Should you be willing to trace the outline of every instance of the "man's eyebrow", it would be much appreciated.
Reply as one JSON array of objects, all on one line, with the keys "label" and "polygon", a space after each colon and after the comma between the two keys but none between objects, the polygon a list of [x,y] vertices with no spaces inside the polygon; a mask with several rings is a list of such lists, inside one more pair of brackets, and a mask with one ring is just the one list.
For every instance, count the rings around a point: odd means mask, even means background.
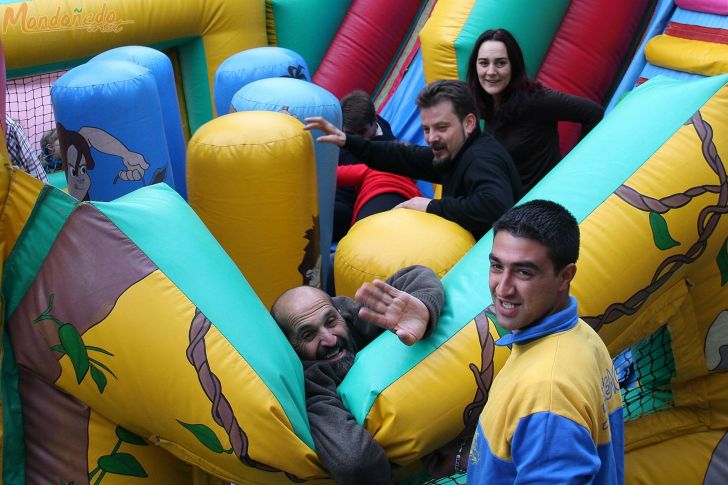
[{"label": "man's eyebrow", "polygon": [[[540,266],[529,260],[523,261],[516,261],[510,265],[517,268],[525,268],[532,269],[537,271],[541,271],[542,269]],[[501,263],[498,257],[490,253],[489,260],[496,263]]]},{"label": "man's eyebrow", "polygon": [[541,271],[541,267],[531,261],[521,261],[513,263],[513,267],[514,266],[518,268],[526,268]]},{"label": "man's eyebrow", "polygon": [[296,327],[293,333],[293,337],[298,337],[306,331],[310,329],[311,329],[312,325],[307,323]]},{"label": "man's eyebrow", "polygon": [[324,316],[324,320],[327,321],[332,318],[336,318],[340,316],[340,314],[337,309],[333,306],[331,306],[325,311]]},{"label": "man's eyebrow", "polygon": [[[297,337],[306,331],[311,329],[316,326],[312,323],[304,323],[295,328],[293,335]],[[330,318],[338,316],[338,312],[333,306],[324,311],[322,324],[329,320]]]}]

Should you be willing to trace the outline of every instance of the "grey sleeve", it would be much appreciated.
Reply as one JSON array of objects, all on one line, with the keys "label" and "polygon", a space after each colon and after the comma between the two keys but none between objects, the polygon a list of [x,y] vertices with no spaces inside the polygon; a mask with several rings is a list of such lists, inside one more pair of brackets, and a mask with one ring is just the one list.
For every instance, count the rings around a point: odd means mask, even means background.
[{"label": "grey sleeve", "polygon": [[317,363],[305,371],[307,413],[317,453],[324,467],[338,484],[393,484],[391,467],[384,451],[365,428],[359,425],[351,414],[344,406],[336,391],[337,384],[339,380],[332,368],[324,363]]}]

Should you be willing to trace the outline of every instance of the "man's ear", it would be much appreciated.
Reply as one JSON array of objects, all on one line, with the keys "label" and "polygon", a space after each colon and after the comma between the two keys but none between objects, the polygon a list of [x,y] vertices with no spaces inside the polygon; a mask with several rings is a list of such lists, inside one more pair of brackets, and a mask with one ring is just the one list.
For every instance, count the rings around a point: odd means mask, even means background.
[{"label": "man's ear", "polygon": [[463,120],[463,124],[465,131],[468,136],[474,131],[478,123],[478,119],[476,115],[470,112]]},{"label": "man's ear", "polygon": [[570,263],[564,267],[561,271],[559,276],[561,281],[562,289],[568,290],[571,282],[575,276],[577,268],[576,263]]}]

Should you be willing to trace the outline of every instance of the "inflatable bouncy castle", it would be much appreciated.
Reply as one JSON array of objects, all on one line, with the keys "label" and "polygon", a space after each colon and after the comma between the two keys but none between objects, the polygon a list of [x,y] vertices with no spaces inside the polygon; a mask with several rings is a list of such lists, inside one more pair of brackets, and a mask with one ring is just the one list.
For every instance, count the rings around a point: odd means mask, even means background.
[{"label": "inflatable bouncy castle", "polygon": [[[584,95],[610,106],[609,115],[571,150],[570,127],[563,127],[564,150],[569,155],[523,199],[547,198],[565,205],[581,223],[582,251],[572,289],[581,316],[600,333],[615,360],[624,405],[627,483],[723,483],[728,469],[728,70],[724,66],[726,12],[720,1],[557,0],[534,12],[532,1],[403,1],[396,14],[385,0],[328,1],[82,2],[77,8],[49,0],[10,3],[0,7],[8,81],[71,67],[52,84],[54,119],[67,132],[60,143],[65,150],[66,191],[41,183],[9,164],[7,153],[0,149],[0,281],[2,285],[2,483],[326,483],[307,421],[301,363],[267,311],[271,300],[289,285],[320,284],[326,237],[321,228],[326,208],[319,193],[330,154],[322,154],[300,120],[312,107],[333,108],[326,114],[335,123],[340,115],[332,101],[351,90],[361,88],[372,93],[402,138],[417,142],[415,92],[430,79],[463,77],[464,59],[474,38],[487,27],[506,26],[521,39],[531,72],[547,86]],[[437,221],[437,249],[427,230],[432,221],[395,212],[374,216],[354,229],[342,250],[346,271],[341,272],[342,292],[349,293],[368,275],[386,275],[396,266],[418,261],[437,267],[446,291],[446,307],[434,333],[409,348],[389,332],[362,350],[338,392],[353,415],[385,449],[400,481],[421,484],[431,477],[421,471],[420,458],[472,429],[510,350],[493,344],[503,333],[490,309],[487,280],[491,233],[475,243],[442,221]],[[237,63],[243,53],[265,48],[271,64]],[[689,46],[708,47],[688,57],[701,66],[670,58]],[[283,73],[256,75],[274,64],[272,53],[284,54]],[[648,65],[691,75],[653,76]],[[423,242],[412,255],[401,250],[412,236]],[[13,114],[21,102],[0,103]],[[378,255],[365,252],[377,240]]]}]

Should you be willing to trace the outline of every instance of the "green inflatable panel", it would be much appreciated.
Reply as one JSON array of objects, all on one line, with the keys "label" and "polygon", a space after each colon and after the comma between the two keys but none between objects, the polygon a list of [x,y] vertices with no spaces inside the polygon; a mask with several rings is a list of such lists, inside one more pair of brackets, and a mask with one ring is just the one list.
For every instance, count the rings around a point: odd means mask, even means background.
[{"label": "green inflatable panel", "polygon": [[301,55],[306,62],[312,75],[317,69],[341,24],[351,4],[351,0],[338,0],[333,2],[329,0],[271,0],[278,46],[290,49]]},{"label": "green inflatable panel", "polygon": [[504,28],[513,33],[522,48],[529,77],[534,78],[554,38],[569,5],[570,0],[553,0],[538,2],[530,0],[477,0],[455,43],[459,78],[465,80],[467,73],[467,62],[474,42],[483,31],[494,28]]}]

